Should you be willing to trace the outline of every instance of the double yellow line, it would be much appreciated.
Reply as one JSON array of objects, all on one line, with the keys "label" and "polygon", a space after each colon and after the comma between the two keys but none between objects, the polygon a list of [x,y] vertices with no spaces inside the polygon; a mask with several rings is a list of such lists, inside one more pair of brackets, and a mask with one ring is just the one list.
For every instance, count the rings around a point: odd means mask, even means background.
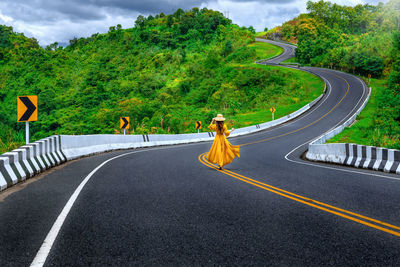
[{"label": "double yellow line", "polygon": [[[268,191],[281,196],[295,201],[341,217],[385,232],[400,237],[400,227],[359,214],[346,210],[315,200],[296,194],[290,192],[261,182],[239,174],[225,169],[219,170],[218,167],[208,162],[206,158],[206,153],[199,155],[199,161],[203,164],[220,172],[239,180],[252,185]],[[309,127],[322,119],[332,112],[344,99],[347,96],[350,89],[350,85],[346,79],[334,74],[333,75],[345,81],[347,85],[347,89],[344,95],[336,105],[323,116],[309,124],[301,128],[276,136],[240,145],[243,146],[264,142],[288,135],[299,131]]]},{"label": "double yellow line", "polygon": [[209,167],[234,178],[257,187],[281,196],[295,201],[324,211],[347,219],[391,234],[400,237],[400,227],[381,221],[356,213],[333,206],[319,201],[296,194],[290,192],[273,186],[250,178],[228,170],[224,169],[220,170],[217,166],[208,162],[206,158],[206,153],[202,153],[198,158],[201,163]]}]

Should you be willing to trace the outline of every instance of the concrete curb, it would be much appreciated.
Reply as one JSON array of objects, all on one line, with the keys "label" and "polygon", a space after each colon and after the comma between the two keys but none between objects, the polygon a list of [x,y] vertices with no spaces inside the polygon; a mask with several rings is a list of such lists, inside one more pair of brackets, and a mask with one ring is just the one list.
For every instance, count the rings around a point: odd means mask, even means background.
[{"label": "concrete curb", "polygon": [[310,143],[306,158],[313,161],[333,163],[350,166],[393,173],[400,174],[400,151],[391,149],[347,143],[333,143],[325,144],[326,141],[343,131],[348,126],[354,122],[367,103],[370,97],[372,88],[369,88],[367,97],[361,106],[354,115],[351,116],[347,121],[319,137]]},{"label": "concrete curb", "polygon": [[311,146],[309,151],[306,156],[309,160],[327,162],[333,163],[361,168],[386,172],[400,174],[400,151],[391,149],[347,143],[345,144],[342,143],[338,144],[320,144]]},{"label": "concrete curb", "polygon": [[60,141],[60,136],[52,136],[27,145],[26,145],[7,153],[0,155],[0,191],[1,191],[17,183],[25,180],[52,167],[60,164],[66,161],[66,159],[61,150]]}]

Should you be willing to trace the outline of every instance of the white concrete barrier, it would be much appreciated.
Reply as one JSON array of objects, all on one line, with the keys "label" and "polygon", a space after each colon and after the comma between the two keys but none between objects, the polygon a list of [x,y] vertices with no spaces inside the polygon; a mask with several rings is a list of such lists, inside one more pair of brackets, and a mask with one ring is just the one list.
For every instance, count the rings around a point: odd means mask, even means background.
[{"label": "white concrete barrier", "polygon": [[60,145],[60,136],[52,136],[27,145],[26,145],[7,153],[0,155],[0,191],[5,189],[8,187],[33,176],[38,173],[42,172],[47,169],[66,161],[66,159],[63,155]]}]

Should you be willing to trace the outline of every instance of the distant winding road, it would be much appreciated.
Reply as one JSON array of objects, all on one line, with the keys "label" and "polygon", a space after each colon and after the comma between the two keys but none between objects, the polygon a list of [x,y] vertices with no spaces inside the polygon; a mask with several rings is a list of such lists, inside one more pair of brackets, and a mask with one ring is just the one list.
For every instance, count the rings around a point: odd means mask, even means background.
[{"label": "distant winding road", "polygon": [[[205,161],[204,156],[212,142],[108,153],[81,159],[63,165],[0,194],[0,266],[26,266],[32,263],[53,225],[78,185],[96,168],[106,160],[120,156],[106,163],[90,176],[70,210],[57,235],[53,237],[50,253],[43,256],[47,266],[66,265],[70,266],[109,265],[125,266],[138,265],[221,265],[225,266],[244,265],[304,265],[309,266],[332,265],[400,265],[400,181],[399,176],[337,166],[312,163],[301,159],[310,141],[342,122],[354,113],[366,96],[366,85],[355,76],[327,69],[305,67],[301,69],[318,74],[327,83],[327,92],[320,102],[304,115],[278,127],[242,137],[230,138],[230,142],[241,147],[241,157],[221,171]],[[277,63],[294,55],[294,47],[274,42],[286,51],[269,63]]]}]

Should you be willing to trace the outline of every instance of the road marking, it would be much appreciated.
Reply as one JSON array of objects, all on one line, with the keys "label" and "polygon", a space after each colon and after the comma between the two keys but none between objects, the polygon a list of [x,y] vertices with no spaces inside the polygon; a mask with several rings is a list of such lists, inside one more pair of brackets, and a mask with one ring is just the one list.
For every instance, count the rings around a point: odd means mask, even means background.
[{"label": "road marking", "polygon": [[281,137],[286,136],[290,134],[298,132],[311,126],[318,122],[328,115],[337,108],[337,107],[346,97],[350,89],[350,86],[347,80],[337,75],[333,74],[334,75],[342,79],[346,82],[347,86],[347,88],[346,92],[339,102],[329,111],[318,119],[311,123],[303,127],[286,133],[276,136],[265,139],[260,140],[243,144],[239,145],[241,146],[245,146],[253,144],[255,144],[268,141],[271,140]]},{"label": "road marking", "polygon": [[[291,162],[297,163],[299,164],[311,166],[328,169],[337,170],[345,172],[354,173],[372,176],[380,177],[388,179],[396,180],[400,180],[400,178],[372,173],[357,171],[344,169],[342,168],[329,167],[318,164],[309,163],[298,161],[292,160],[288,158],[289,155],[302,146],[318,138],[319,138],[319,136],[317,137],[312,139],[300,145],[292,150],[287,154],[286,153],[285,159]],[[363,98],[365,94],[365,90],[366,88],[364,83],[357,77],[357,78],[363,86],[364,89],[362,97],[359,99],[357,103],[345,118],[344,118],[338,123],[327,131],[325,133],[335,128],[343,122],[354,110]],[[257,141],[258,143],[267,141],[292,133],[292,132],[286,134],[265,139]],[[319,105],[311,112],[306,115],[307,116],[311,113],[315,111],[320,105],[328,99],[326,97],[325,100]],[[347,82],[344,78],[337,75],[334,75],[346,81]],[[253,144],[254,143],[249,143],[242,146],[246,145]],[[331,85],[328,80],[326,80],[329,84],[330,87]],[[297,120],[291,123],[289,124],[291,124],[297,121]],[[332,91],[329,91],[329,95],[330,93]],[[298,130],[294,130],[296,131],[300,130],[299,128]],[[303,118],[306,116],[302,117]]]},{"label": "road marking", "polygon": [[[154,148],[130,152],[119,155],[107,160],[102,163],[91,172],[85,178],[80,184],[74,192],[61,212],[50,230],[31,264],[32,267],[43,266],[58,235],[62,227],[64,222],[75,202],[82,190],[86,184],[97,171],[109,162],[116,159],[132,154],[150,151],[157,150],[167,149],[171,149],[171,147],[166,147]],[[178,147],[182,147],[194,145],[197,145],[197,143],[193,144],[188,144],[176,146],[174,148]]]},{"label": "road marking", "polygon": [[63,224],[71,209],[83,188],[93,175],[102,167],[109,162],[113,160],[129,154],[133,154],[134,152],[129,153],[120,155],[112,158],[105,161],[96,168],[90,173],[86,177],[80,184],[74,192],[70,198],[50,230],[36,256],[30,266],[43,266],[51,249],[58,234]]},{"label": "road marking", "polygon": [[[400,230],[400,227],[378,220],[356,213],[349,211],[315,200],[299,195],[290,192],[247,177],[225,169],[219,170],[220,169],[206,160],[206,153],[204,153],[199,156],[199,161],[203,164],[218,171],[237,179],[268,191],[304,204],[327,212],[359,223],[384,232],[400,237],[400,233],[393,230]],[[336,105],[327,113],[315,121],[303,127],[287,133],[261,140],[240,145],[242,146],[264,142],[294,133],[306,128],[316,123],[333,111],[344,99],[348,94],[350,87],[348,81],[344,78],[334,74],[336,76],[345,81],[348,87],[346,93]],[[288,153],[285,157],[288,161],[292,161],[286,157],[298,148],[306,144],[304,143]],[[363,91],[363,95],[349,114],[353,111],[365,95],[365,90]],[[346,118],[342,119],[334,128],[348,117],[346,115]],[[361,81],[364,89],[365,85]],[[360,172],[360,173],[369,175],[368,173],[364,173]],[[307,165],[313,165],[311,164],[303,163]],[[300,162],[293,161],[293,162],[300,163]],[[393,229],[386,229],[391,228]]]},{"label": "road marking", "polygon": [[[315,167],[328,169],[341,171],[344,172],[354,173],[359,174],[384,178],[394,180],[400,180],[400,178],[393,177],[391,176],[378,174],[374,173],[351,170],[337,167],[331,167],[325,166],[321,164],[316,164],[308,162],[298,161],[294,161],[296,160],[289,159],[289,155],[291,154],[299,148],[313,141],[314,140],[319,138],[319,136],[317,137],[312,139],[298,146],[285,155],[285,159],[291,162],[299,164],[311,166]],[[361,81],[361,79],[357,77],[357,78],[363,86],[364,90],[363,95],[359,100],[352,110],[349,112],[347,116],[334,126],[324,133],[322,135],[334,129],[344,121],[348,119],[348,116],[351,116],[351,114],[363,98],[365,94],[365,90],[366,88],[365,84]]]},{"label": "road marking", "polygon": [[[360,174],[370,176],[374,176],[389,179],[396,180],[400,180],[400,178],[384,175],[374,173],[351,170],[337,167],[325,166],[321,164],[316,164],[309,162],[298,161],[290,159],[289,160],[289,155],[301,147],[320,137],[316,137],[298,146],[285,155],[285,159],[291,162],[304,165],[334,170],[345,172]],[[324,134],[334,129],[339,125],[343,123],[343,121],[347,120],[348,118],[357,106],[359,103],[363,98],[365,94],[365,90],[363,91],[363,95],[353,109],[349,112],[347,116],[334,126],[324,133]],[[366,88],[364,83],[357,77],[357,78],[363,86],[364,90]]]},{"label": "road marking", "polygon": [[219,168],[212,164],[207,161],[206,157],[206,153],[202,153],[198,158],[201,163],[220,172],[247,183],[265,190],[281,196],[295,201],[327,212],[370,227],[379,230],[400,237],[400,232],[394,230],[400,230],[400,227],[378,220],[353,212],[333,206],[328,204],[293,193],[253,179],[247,177],[231,171],[225,169],[219,170]]}]

